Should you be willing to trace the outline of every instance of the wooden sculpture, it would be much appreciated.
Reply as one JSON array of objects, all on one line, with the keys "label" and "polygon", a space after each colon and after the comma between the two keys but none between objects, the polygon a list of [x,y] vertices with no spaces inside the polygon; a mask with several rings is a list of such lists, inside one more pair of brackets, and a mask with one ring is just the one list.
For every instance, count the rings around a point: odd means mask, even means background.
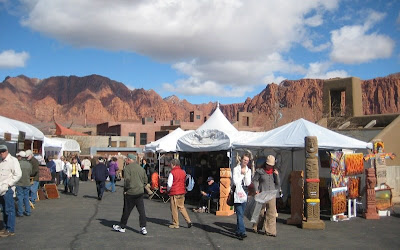
[{"label": "wooden sculpture", "polygon": [[234,210],[231,210],[231,207],[227,205],[226,201],[230,191],[231,177],[231,169],[229,168],[220,168],[220,200],[219,205],[220,203],[219,209],[216,213],[217,216],[229,216],[233,214],[234,214]]}]

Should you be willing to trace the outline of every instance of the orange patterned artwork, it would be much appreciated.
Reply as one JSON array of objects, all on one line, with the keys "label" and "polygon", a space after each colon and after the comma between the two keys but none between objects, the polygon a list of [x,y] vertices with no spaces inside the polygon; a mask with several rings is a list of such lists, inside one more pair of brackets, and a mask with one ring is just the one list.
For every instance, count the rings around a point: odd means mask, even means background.
[{"label": "orange patterned artwork", "polygon": [[346,212],[347,205],[346,200],[346,192],[344,191],[339,191],[341,192],[332,193],[332,214],[335,215],[340,214]]},{"label": "orange patterned artwork", "polygon": [[352,175],[362,174],[364,170],[364,157],[362,153],[359,153],[355,154],[346,154],[345,156],[346,174],[347,176]]},{"label": "orange patterned artwork", "polygon": [[359,197],[359,190],[360,182],[360,178],[349,178],[348,183],[348,195],[350,199],[355,199]]}]

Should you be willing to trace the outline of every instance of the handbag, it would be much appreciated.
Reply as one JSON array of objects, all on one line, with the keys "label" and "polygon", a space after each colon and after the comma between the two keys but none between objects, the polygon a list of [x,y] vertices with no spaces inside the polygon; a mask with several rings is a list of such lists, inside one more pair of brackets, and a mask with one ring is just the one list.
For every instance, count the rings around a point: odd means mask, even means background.
[{"label": "handbag", "polygon": [[231,189],[231,190],[228,195],[227,200],[227,205],[229,206],[233,206],[234,204],[234,195],[235,187],[234,185]]}]

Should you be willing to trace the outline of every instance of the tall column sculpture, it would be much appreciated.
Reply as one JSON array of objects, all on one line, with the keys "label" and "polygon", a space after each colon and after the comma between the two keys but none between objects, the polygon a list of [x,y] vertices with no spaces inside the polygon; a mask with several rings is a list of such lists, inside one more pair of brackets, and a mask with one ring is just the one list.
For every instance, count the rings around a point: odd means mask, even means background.
[{"label": "tall column sculpture", "polygon": [[366,210],[364,214],[364,218],[369,219],[378,219],[380,218],[377,212],[376,207],[376,195],[375,191],[376,181],[375,172],[374,168],[367,168],[369,169],[365,169],[366,177]]},{"label": "tall column sculpture", "polygon": [[216,213],[217,216],[229,216],[233,214],[234,214],[234,210],[231,210],[231,207],[227,205],[227,198],[229,194],[231,185],[231,169],[229,168],[220,168],[220,196],[219,209]]},{"label": "tall column sculpture", "polygon": [[304,172],[302,171],[292,171],[290,176],[290,180],[291,206],[291,217],[287,219],[287,224],[294,225],[301,225],[303,220],[304,214]]},{"label": "tall column sculpture", "polygon": [[306,136],[305,139],[305,151],[306,187],[305,195],[306,201],[306,220],[302,222],[302,228],[307,229],[325,229],[325,224],[320,218],[320,210],[319,187],[319,182],[318,153],[318,141],[316,136]]}]

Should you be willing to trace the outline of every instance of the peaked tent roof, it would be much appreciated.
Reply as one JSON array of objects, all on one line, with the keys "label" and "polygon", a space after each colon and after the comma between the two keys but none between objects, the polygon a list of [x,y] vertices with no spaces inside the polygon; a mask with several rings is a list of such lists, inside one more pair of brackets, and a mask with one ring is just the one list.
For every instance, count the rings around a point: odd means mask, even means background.
[{"label": "peaked tent roof", "polygon": [[193,131],[194,130],[185,131],[180,128],[178,128],[173,131],[165,136],[156,141],[153,142],[146,145],[144,151],[147,152],[175,152],[176,150],[176,146],[178,139],[184,135]]},{"label": "peaked tent roof", "polygon": [[257,147],[292,148],[304,148],[304,138],[307,136],[317,136],[318,140],[318,147],[326,149],[340,149],[344,148],[351,149],[365,149],[371,147],[370,143],[365,142],[340,134],[318,125],[304,119],[300,119],[272,130],[267,132],[262,135],[252,139],[233,142],[233,147],[237,148],[244,147],[248,147],[252,148]]},{"label": "peaked tent roof", "polygon": [[30,140],[39,140],[43,141],[44,139],[44,135],[40,130],[33,126],[27,123],[2,116],[0,116],[0,135],[2,139],[4,137],[4,133],[10,133],[12,141],[17,141],[18,139],[19,132],[25,132],[25,139]]},{"label": "peaked tent roof", "polygon": [[68,128],[67,128],[56,122],[55,123],[56,127],[56,131],[55,133],[57,136],[70,135],[87,136],[88,135]]},{"label": "peaked tent roof", "polygon": [[215,111],[210,117],[204,124],[194,131],[187,134],[181,137],[177,142],[176,147],[177,151],[194,152],[213,151],[226,150],[231,147],[234,136],[238,131],[227,119],[220,110],[218,105]]}]

